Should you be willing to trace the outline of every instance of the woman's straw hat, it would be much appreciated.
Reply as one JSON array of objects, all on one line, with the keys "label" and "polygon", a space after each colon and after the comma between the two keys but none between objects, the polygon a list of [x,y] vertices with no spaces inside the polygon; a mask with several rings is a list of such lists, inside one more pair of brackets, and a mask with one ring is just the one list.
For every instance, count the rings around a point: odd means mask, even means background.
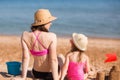
[{"label": "woman's straw hat", "polygon": [[87,48],[88,40],[86,36],[82,34],[73,33],[72,36],[74,45],[80,50],[85,51]]},{"label": "woman's straw hat", "polygon": [[48,9],[39,9],[39,11],[38,9],[34,15],[34,24],[33,22],[32,26],[36,26],[45,24],[50,22],[56,19],[56,17],[52,16]]}]

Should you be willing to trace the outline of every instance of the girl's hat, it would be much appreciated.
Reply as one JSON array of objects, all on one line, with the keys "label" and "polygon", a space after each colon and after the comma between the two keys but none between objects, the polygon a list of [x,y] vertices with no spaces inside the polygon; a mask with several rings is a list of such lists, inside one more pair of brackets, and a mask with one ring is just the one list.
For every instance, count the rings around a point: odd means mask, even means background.
[{"label": "girl's hat", "polygon": [[50,12],[48,11],[50,10],[44,9],[39,9],[39,11],[38,9],[34,15],[34,24],[33,22],[32,26],[36,26],[45,24],[50,22],[56,19],[56,17],[52,16]]},{"label": "girl's hat", "polygon": [[72,36],[74,45],[80,50],[85,51],[87,48],[88,40],[86,36],[82,34],[73,33]]}]

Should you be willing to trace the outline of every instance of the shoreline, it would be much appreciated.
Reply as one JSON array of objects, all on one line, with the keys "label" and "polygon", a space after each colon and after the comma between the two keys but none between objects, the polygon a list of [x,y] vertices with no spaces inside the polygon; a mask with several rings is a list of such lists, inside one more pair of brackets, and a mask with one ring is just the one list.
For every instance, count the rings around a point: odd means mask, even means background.
[{"label": "shoreline", "polygon": [[[93,36],[95,37],[91,36],[87,36],[88,38],[93,39],[109,39],[120,40],[120,38],[108,37],[101,37]],[[12,36],[17,37],[21,37],[21,35],[17,35],[9,34],[0,34],[0,38],[2,36],[7,36],[5,37],[9,36],[7,37],[14,37]],[[57,38],[71,38],[71,35],[57,35]]]},{"label": "shoreline", "polygon": [[[120,44],[120,39],[99,38],[93,37],[88,37],[89,42],[88,44],[88,48],[86,52],[87,56],[88,55],[90,59],[90,64],[94,67],[96,71],[106,71],[104,72],[108,73],[113,65],[119,65],[120,63],[120,48],[119,50]],[[2,76],[2,73],[7,73],[7,71],[6,62],[11,61],[20,61],[21,63],[22,56],[21,58],[22,54],[20,53],[22,53],[21,49],[20,36],[12,35],[0,35],[0,64],[1,62],[0,67],[0,79],[5,78],[3,79],[7,80],[8,77],[5,77],[5,75]],[[70,37],[59,37],[58,35],[57,52],[58,54],[61,53],[64,55],[66,55],[66,54],[70,49]],[[106,58],[105,54],[107,54],[108,53],[116,53],[117,57],[117,61],[109,63],[104,63],[104,61]],[[31,69],[33,63],[33,59],[31,56],[29,67]]]}]

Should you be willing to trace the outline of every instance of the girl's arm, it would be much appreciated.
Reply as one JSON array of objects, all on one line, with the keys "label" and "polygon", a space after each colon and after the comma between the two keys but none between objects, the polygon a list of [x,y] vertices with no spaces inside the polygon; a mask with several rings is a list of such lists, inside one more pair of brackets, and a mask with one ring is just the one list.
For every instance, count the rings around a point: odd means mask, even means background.
[{"label": "girl's arm", "polygon": [[65,63],[64,63],[61,71],[61,75],[60,80],[64,80],[65,76],[66,76],[69,64],[69,53],[65,58]]},{"label": "girl's arm", "polygon": [[84,75],[84,79],[86,80],[88,76],[89,71],[90,73],[90,68],[89,59],[87,55],[86,58],[85,66],[84,70],[85,74]]},{"label": "girl's arm", "polygon": [[88,56],[87,59],[87,72],[90,72],[90,64]]},{"label": "girl's arm", "polygon": [[51,34],[51,37],[52,41],[49,48],[49,58],[50,64],[52,71],[53,79],[55,80],[59,80],[58,75],[58,63],[56,51],[57,39],[55,34]]},{"label": "girl's arm", "polygon": [[85,73],[89,73],[90,69],[90,65],[88,56],[86,56],[85,69],[84,68]]}]

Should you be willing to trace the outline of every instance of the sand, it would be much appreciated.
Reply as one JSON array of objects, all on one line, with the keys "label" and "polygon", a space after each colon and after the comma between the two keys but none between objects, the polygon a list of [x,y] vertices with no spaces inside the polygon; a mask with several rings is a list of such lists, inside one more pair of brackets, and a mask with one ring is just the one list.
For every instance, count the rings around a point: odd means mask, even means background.
[{"label": "sand", "polygon": [[[88,38],[89,40],[88,48],[86,52],[87,55],[89,56],[90,60],[91,67],[94,68],[94,69],[96,72],[101,71],[107,72],[105,73],[108,74],[110,70],[113,65],[120,65],[120,39],[101,38]],[[8,74],[7,75],[7,71],[6,62],[11,61],[20,61],[21,63],[21,56],[22,52],[21,49],[20,36],[15,36],[1,35],[0,38],[0,80],[8,80],[13,76]],[[69,39],[71,38],[62,37],[58,37],[57,52],[58,53],[62,53],[64,56],[70,49],[70,44]],[[104,63],[104,61],[106,58],[106,56],[105,55],[109,53],[116,53],[117,57],[117,61],[106,63]],[[32,68],[33,60],[32,56],[30,60],[29,71]],[[32,80],[30,76],[28,74],[27,80]]]}]

